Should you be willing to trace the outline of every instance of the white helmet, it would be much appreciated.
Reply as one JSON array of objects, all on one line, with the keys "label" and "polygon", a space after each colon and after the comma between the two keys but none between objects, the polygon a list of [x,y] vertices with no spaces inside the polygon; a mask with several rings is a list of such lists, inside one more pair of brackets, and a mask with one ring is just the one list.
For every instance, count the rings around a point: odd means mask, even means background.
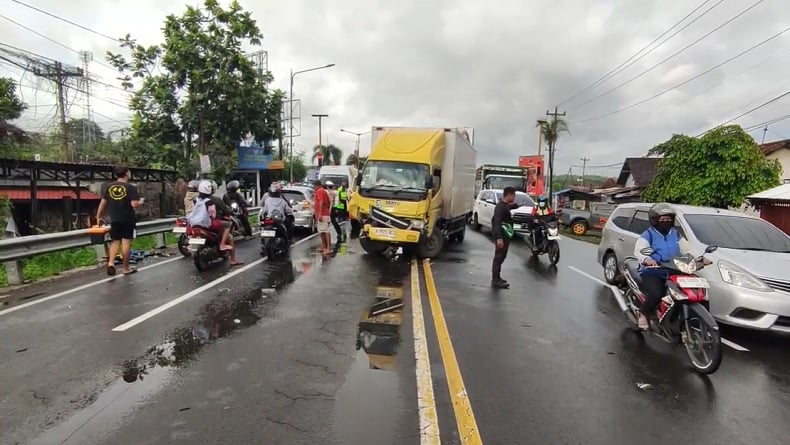
[{"label": "white helmet", "polygon": [[331,180],[327,180],[325,184],[328,187],[333,187],[334,185],[334,184]]},{"label": "white helmet", "polygon": [[202,180],[198,186],[198,192],[202,194],[211,195],[214,193],[213,184],[208,180]]}]

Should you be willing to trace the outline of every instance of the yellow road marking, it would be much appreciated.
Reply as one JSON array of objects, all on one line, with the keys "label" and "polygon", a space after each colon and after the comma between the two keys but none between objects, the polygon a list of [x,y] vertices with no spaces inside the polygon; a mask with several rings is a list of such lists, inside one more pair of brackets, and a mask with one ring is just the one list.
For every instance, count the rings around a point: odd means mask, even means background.
[{"label": "yellow road marking", "polygon": [[475,445],[482,444],[482,442],[468,395],[464,385],[462,377],[438,296],[429,261],[423,259],[423,266],[429,300],[436,330],[450,395],[462,445]]},{"label": "yellow road marking", "polygon": [[411,263],[411,286],[413,321],[414,348],[416,363],[416,375],[419,416],[419,425],[421,433],[421,445],[441,445],[439,430],[429,357],[421,299],[419,272],[417,261],[413,259]]}]

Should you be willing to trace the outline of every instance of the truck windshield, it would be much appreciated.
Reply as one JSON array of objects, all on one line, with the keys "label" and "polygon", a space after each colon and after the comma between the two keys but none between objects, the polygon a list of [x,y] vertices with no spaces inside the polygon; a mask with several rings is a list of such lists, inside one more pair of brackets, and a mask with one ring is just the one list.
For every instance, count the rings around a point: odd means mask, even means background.
[{"label": "truck windshield", "polygon": [[381,161],[368,161],[365,165],[359,191],[363,196],[378,197],[393,197],[399,195],[404,195],[399,199],[421,199],[425,192],[425,180],[429,173],[428,165],[403,162]]},{"label": "truck windshield", "polygon": [[333,185],[337,187],[341,185],[342,181],[348,181],[348,176],[341,175],[337,174],[332,174],[330,175],[323,175],[319,178],[321,182],[325,185],[327,181],[332,181]]},{"label": "truck windshield", "polygon": [[525,191],[525,178],[511,177],[491,176],[487,178],[488,188],[493,189],[503,189],[507,187],[512,187],[519,191]]}]

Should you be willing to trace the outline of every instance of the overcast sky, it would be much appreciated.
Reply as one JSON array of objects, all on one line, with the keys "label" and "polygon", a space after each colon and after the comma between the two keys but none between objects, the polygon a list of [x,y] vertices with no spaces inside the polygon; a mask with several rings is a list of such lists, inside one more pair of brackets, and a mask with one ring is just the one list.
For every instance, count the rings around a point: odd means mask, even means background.
[{"label": "overcast sky", "polygon": [[[790,89],[790,31],[690,82],[646,102],[610,115],[688,80],[790,27],[790,3],[786,0],[649,0],[510,0],[506,1],[438,0],[423,1],[335,0],[244,0],[240,3],[252,12],[262,30],[275,87],[288,90],[289,71],[336,63],[335,68],[298,75],[295,82],[295,97],[302,99],[302,136],[295,139],[296,149],[307,150],[318,142],[317,122],[310,114],[325,113],[323,138],[351,154],[356,137],[339,131],[341,127],[362,133],[374,125],[451,126],[474,127],[479,162],[516,163],[519,156],[537,153],[536,119],[543,119],[548,108],[566,111],[572,134],[563,136],[557,145],[556,173],[565,173],[584,156],[590,158],[588,172],[615,175],[619,169],[594,167],[620,163],[625,156],[643,156],[649,148],[676,133],[696,134],[736,116]],[[22,0],[34,6],[112,37],[130,33],[146,44],[159,43],[164,15],[181,12],[185,3],[148,0],[88,0],[82,1]],[[106,64],[103,54],[116,48],[112,41],[27,8],[11,0],[0,0],[0,13],[68,47],[93,52],[96,61]],[[20,122],[28,130],[51,127],[54,116],[53,86],[27,73],[22,80],[24,98],[32,107]],[[72,65],[80,65],[77,54],[0,18],[0,41]],[[125,94],[117,89],[94,85],[95,120],[106,130],[126,126]],[[647,45],[704,2],[703,6],[661,40],[704,13],[688,27],[615,76],[568,101]],[[736,120],[746,128],[786,115],[790,96]],[[758,5],[694,45],[627,84],[608,92],[652,67],[756,3]],[[790,137],[790,119],[769,126],[765,141]],[[93,61],[89,69],[104,82],[117,85],[113,71]],[[0,75],[20,79],[23,71],[0,60]],[[75,96],[69,115],[76,117],[83,115],[84,96]],[[369,151],[369,138],[362,136],[362,153]],[[763,136],[762,127],[750,132],[759,142]]]}]

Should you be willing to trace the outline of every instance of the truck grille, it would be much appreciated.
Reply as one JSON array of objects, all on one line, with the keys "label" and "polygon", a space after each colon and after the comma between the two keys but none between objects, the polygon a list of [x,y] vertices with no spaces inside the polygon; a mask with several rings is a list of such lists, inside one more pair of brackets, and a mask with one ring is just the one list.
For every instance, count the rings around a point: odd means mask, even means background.
[{"label": "truck grille", "polygon": [[376,207],[371,207],[371,211],[370,215],[372,219],[386,226],[395,228],[400,229],[407,229],[410,225],[410,223],[401,219],[382,210]]},{"label": "truck grille", "polygon": [[786,292],[790,292],[790,282],[770,278],[760,277],[760,279],[766,283],[770,287],[774,289]]},{"label": "truck grille", "polygon": [[512,216],[514,223],[522,224],[524,223],[528,223],[534,218],[530,215],[521,213],[514,213],[516,214],[512,214]]}]

